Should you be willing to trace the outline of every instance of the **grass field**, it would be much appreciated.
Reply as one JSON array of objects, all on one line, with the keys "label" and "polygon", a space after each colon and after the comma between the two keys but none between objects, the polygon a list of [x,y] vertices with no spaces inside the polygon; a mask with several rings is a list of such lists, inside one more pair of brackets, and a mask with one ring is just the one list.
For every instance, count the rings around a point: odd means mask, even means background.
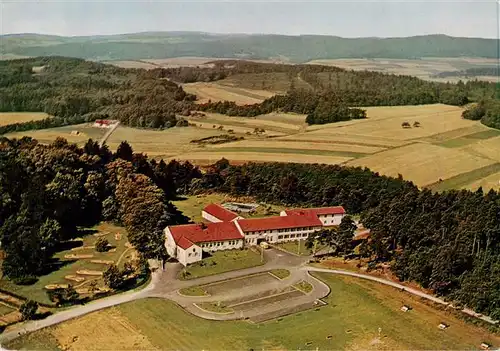
[{"label": "grass field", "polygon": [[[326,274],[317,275],[330,286],[332,293],[324,300],[329,304],[317,310],[311,310],[258,324],[251,324],[243,321],[227,322],[208,321],[192,316],[173,303],[158,299],[140,300],[98,312],[26,335],[8,344],[7,348],[47,350],[61,346],[75,350],[94,350],[112,344],[114,349],[133,350],[140,349],[211,350],[234,349],[244,350],[253,349],[321,349],[368,350],[423,349],[478,349],[481,342],[488,342],[497,348],[500,343],[500,338],[454,317],[450,314],[427,305],[418,299],[390,287],[348,277],[343,278]],[[437,326],[443,321],[451,326],[445,331],[439,330]],[[400,308],[404,303],[414,308],[409,312],[401,312]]]},{"label": "grass field", "polygon": [[[58,137],[66,138],[71,143],[76,143],[82,146],[90,137],[94,140],[99,140],[105,135],[105,130],[103,129],[93,127],[89,124],[82,124],[78,125],[72,125],[63,127],[48,129],[17,132],[5,135],[10,138],[20,138],[23,136],[29,136],[34,138],[41,142],[47,144],[53,142]],[[79,135],[72,134],[73,131],[77,131]]]},{"label": "grass field", "polygon": [[226,272],[241,269],[252,267],[264,264],[265,262],[261,261],[261,254],[250,249],[245,249],[243,250],[217,251],[212,253],[210,257],[205,258],[201,261],[192,264],[183,269],[179,274],[179,278],[184,280],[197,278]]},{"label": "grass field", "polygon": [[212,102],[219,101],[233,101],[237,104],[241,105],[259,103],[268,98],[274,95],[274,93],[265,90],[247,89],[238,87],[222,86],[217,83],[210,83],[198,82],[194,83],[183,84],[183,89],[188,93],[195,94],[198,98],[197,103],[205,103],[211,100]]},{"label": "grass field", "polygon": [[[0,279],[0,288],[39,302],[46,303],[51,303],[47,296],[45,286],[52,284],[72,284],[77,291],[83,294],[87,293],[87,286],[89,282],[95,280],[100,288],[104,288],[104,282],[100,276],[79,274],[82,270],[97,271],[102,272],[106,270],[108,265],[104,263],[93,263],[92,260],[105,261],[111,261],[122,267],[125,262],[131,260],[134,256],[134,251],[125,245],[127,241],[126,233],[124,229],[107,223],[103,223],[95,227],[98,236],[91,234],[84,236],[81,241],[76,241],[67,249],[59,252],[53,257],[58,261],[56,264],[56,269],[49,273],[40,277],[37,282],[31,285],[17,285],[6,279]],[[107,252],[96,252],[93,246],[98,237],[105,237],[113,248]],[[90,255],[93,257],[82,258],[67,256],[70,255]],[[82,281],[77,281],[67,278],[68,276],[77,277]],[[117,240],[115,237],[116,233],[121,233]]]},{"label": "grass field", "polygon": [[[309,256],[313,254],[312,249],[310,249],[306,248],[305,244],[305,240],[301,240],[297,241],[290,241],[277,244],[275,245],[278,247],[286,251],[303,256]],[[318,250],[322,247],[317,246],[317,250]]]},{"label": "grass field", "polygon": [[9,124],[29,122],[29,121],[45,119],[50,116],[46,113],[40,112],[0,112],[0,126],[9,125]]},{"label": "grass field", "polygon": [[283,279],[287,278],[290,274],[290,271],[289,271],[285,269],[275,269],[270,271],[271,274],[279,278],[279,279]]}]

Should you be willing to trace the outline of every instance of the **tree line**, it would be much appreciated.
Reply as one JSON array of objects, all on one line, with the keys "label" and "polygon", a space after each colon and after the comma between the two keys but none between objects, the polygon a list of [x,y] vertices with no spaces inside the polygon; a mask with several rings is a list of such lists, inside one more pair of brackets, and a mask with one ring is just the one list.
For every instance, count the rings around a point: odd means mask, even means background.
[{"label": "tree line", "polygon": [[488,99],[490,100],[482,100],[478,103],[469,107],[462,113],[462,117],[466,119],[475,120],[480,120],[484,124],[490,127],[500,129],[500,100]]},{"label": "tree line", "polygon": [[150,160],[144,154],[137,153],[124,141],[114,154],[105,146],[99,146],[97,142],[90,140],[81,148],[60,138],[49,145],[42,145],[33,139],[25,137],[18,140],[0,139],[0,243],[5,255],[2,266],[3,275],[17,283],[28,283],[58,266],[58,261],[52,258],[55,252],[60,251],[64,243],[82,234],[80,228],[92,226],[104,220],[123,225],[127,230],[129,240],[144,258],[164,258],[166,254],[164,250],[163,229],[170,224],[188,223],[188,219],[180,213],[170,201],[175,197],[178,190],[183,191],[193,178],[202,176],[200,171],[189,163],[169,162]]},{"label": "tree line", "polygon": [[[438,193],[419,188],[401,177],[393,178],[379,175],[365,168],[356,168],[333,165],[313,165],[273,163],[261,164],[252,163],[236,166],[230,165],[226,160],[221,160],[208,169],[202,178],[192,180],[191,192],[219,191],[237,195],[253,195],[260,201],[285,205],[307,207],[341,205],[351,214],[360,213],[362,224],[371,230],[371,239],[359,249],[360,255],[371,258],[376,262],[389,262],[396,275],[403,281],[414,281],[438,294],[496,319],[500,317],[500,194],[492,190],[484,194],[481,188],[474,192],[467,190],[455,190]],[[350,221],[339,232],[322,232],[321,241],[334,244],[338,252],[345,251],[345,233],[349,233]]]},{"label": "tree line", "polygon": [[187,93],[178,85],[168,80],[150,77],[145,70],[119,68],[109,65],[77,59],[57,57],[44,57],[27,59],[0,61],[0,112],[46,112],[53,117],[44,120],[10,125],[0,128],[0,134],[16,131],[49,128],[92,121],[99,119],[116,119],[129,126],[151,128],[166,128],[174,126],[177,121],[175,115],[190,108],[196,97]]}]

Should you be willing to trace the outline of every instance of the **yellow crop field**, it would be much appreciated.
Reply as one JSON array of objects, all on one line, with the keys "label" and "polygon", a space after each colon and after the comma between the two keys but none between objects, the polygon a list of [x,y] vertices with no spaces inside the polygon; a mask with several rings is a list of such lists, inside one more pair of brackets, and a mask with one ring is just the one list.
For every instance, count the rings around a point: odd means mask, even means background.
[{"label": "yellow crop field", "polygon": [[463,187],[474,191],[481,187],[485,190],[488,191],[488,189],[493,189],[499,191],[500,189],[500,172],[498,172],[481,179],[476,180],[473,182]]},{"label": "yellow crop field", "polygon": [[9,125],[9,124],[29,122],[29,121],[45,119],[50,116],[43,112],[0,112],[0,126]]},{"label": "yellow crop field", "polygon": [[357,166],[365,166],[382,174],[396,177],[401,173],[405,179],[411,180],[416,184],[420,186],[428,185],[436,182],[440,179],[445,179],[495,163],[495,161],[488,159],[472,155],[456,149],[447,148],[435,145],[424,143],[415,143],[413,144],[389,150],[348,162],[348,165]]},{"label": "yellow crop field", "polygon": [[205,113],[206,117],[201,117],[187,118],[194,123],[202,122],[203,123],[209,123],[226,126],[238,126],[249,127],[253,129],[257,127],[263,129],[267,129],[284,133],[292,133],[297,132],[301,129],[301,125],[293,123],[278,121],[272,119],[260,118],[234,117],[213,113]]},{"label": "yellow crop field", "polygon": [[468,152],[475,154],[481,155],[487,158],[493,159],[500,162],[500,137],[496,137],[488,139],[477,141],[478,142],[463,147],[462,150]]},{"label": "yellow crop field", "polygon": [[258,90],[239,88],[212,83],[198,82],[194,83],[183,84],[183,88],[186,92],[197,95],[199,103],[204,103],[209,101],[207,100],[216,101],[233,101],[237,104],[242,104],[240,105],[258,103],[276,94],[265,90]]},{"label": "yellow crop field", "polygon": [[225,148],[239,147],[237,148],[278,148],[289,149],[312,150],[337,151],[344,152],[352,152],[369,154],[385,150],[385,148],[372,146],[357,145],[336,143],[325,143],[303,142],[284,141],[273,139],[275,140],[246,140],[223,144],[214,146],[213,148],[222,150]]},{"label": "yellow crop field", "polygon": [[37,139],[39,142],[48,144],[54,141],[58,137],[62,137],[66,139],[71,143],[84,144],[90,137],[94,140],[100,140],[104,134],[105,130],[93,127],[89,124],[82,124],[78,125],[73,125],[62,127],[48,129],[27,131],[11,133],[5,135],[10,138],[20,138],[24,136],[28,136]]},{"label": "yellow crop field", "polygon": [[398,147],[410,143],[404,141],[387,138],[373,137],[369,136],[357,135],[343,134],[341,130],[319,130],[308,132],[292,135],[282,137],[275,139],[278,140],[299,142],[326,143],[340,143],[358,145],[363,145],[383,147]]},{"label": "yellow crop field", "polygon": [[234,151],[214,150],[211,152],[204,151],[187,153],[171,157],[171,159],[184,160],[188,160],[197,164],[203,165],[212,164],[222,158],[225,158],[236,163],[242,163],[250,161],[259,162],[284,162],[307,163],[341,164],[351,159],[350,157],[318,155],[304,154],[288,154],[277,152],[278,153]]}]

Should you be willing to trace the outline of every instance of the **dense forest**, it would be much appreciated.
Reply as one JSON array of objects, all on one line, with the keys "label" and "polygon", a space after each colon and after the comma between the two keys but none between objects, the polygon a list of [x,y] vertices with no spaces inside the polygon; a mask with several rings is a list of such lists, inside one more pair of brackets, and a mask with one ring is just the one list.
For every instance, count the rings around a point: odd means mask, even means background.
[{"label": "dense forest", "polygon": [[73,57],[95,60],[130,60],[161,59],[175,57],[201,57],[259,59],[280,58],[294,62],[305,62],[316,59],[335,58],[384,58],[417,59],[423,57],[478,57],[497,58],[496,41],[492,39],[450,37],[445,35],[426,35],[403,38],[343,38],[335,36],[317,35],[301,35],[297,36],[275,35],[216,34],[197,32],[146,32],[112,35],[67,37],[35,34],[16,34],[0,36],[2,44],[0,54],[10,54],[28,56],[49,56],[53,55]]},{"label": "dense forest", "polygon": [[126,69],[78,59],[58,58],[38,58],[34,59],[0,61],[0,112],[17,112],[21,111],[44,112],[56,117],[40,121],[8,126],[0,128],[0,134],[20,130],[48,128],[106,118],[119,120],[123,124],[135,127],[166,128],[176,125],[175,114],[190,108],[195,96],[185,93],[180,86],[167,80],[149,78],[144,70]]},{"label": "dense forest", "polygon": [[476,120],[480,120],[484,124],[490,127],[500,129],[500,100],[488,99],[490,100],[482,100],[478,103],[471,106],[463,112],[462,116],[467,119]]},{"label": "dense forest", "polygon": [[19,140],[0,139],[0,243],[5,255],[2,266],[3,275],[18,283],[27,283],[51,269],[57,262],[52,257],[67,241],[81,235],[81,228],[91,226],[103,220],[117,223],[127,228],[129,240],[144,257],[164,257],[163,230],[166,225],[185,223],[189,221],[168,201],[174,198],[177,190],[183,191],[192,179],[201,176],[199,170],[188,163],[169,162],[150,160],[142,154],[133,152],[132,148],[124,141],[114,154],[105,146],[101,147],[91,139],[81,148],[62,139],[58,139],[49,145],[38,144],[36,140],[26,137]]},{"label": "dense forest", "polygon": [[364,257],[371,257],[380,262],[390,262],[394,272],[401,280],[414,281],[438,294],[498,319],[500,318],[500,194],[492,190],[484,195],[482,191],[454,190],[441,193],[433,193],[427,189],[419,190],[417,186],[400,178],[385,177],[366,169],[338,166],[271,163],[265,164],[249,164],[238,166],[229,165],[227,161],[221,160],[210,168],[202,178],[193,180],[191,189],[194,193],[214,190],[239,195],[254,195],[259,201],[304,207],[343,205],[349,213],[361,213],[361,222],[371,230],[371,239],[359,251]]}]

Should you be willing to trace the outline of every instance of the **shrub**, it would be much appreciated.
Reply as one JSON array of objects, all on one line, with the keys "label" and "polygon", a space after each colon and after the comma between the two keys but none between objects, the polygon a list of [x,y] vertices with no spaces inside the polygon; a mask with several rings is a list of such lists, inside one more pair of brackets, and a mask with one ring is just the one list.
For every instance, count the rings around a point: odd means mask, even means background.
[{"label": "shrub", "polygon": [[30,320],[34,319],[35,316],[38,309],[38,304],[37,302],[32,300],[28,300],[20,306],[19,311],[20,312],[22,316],[22,320]]},{"label": "shrub", "polygon": [[123,283],[123,278],[122,274],[116,265],[112,264],[114,265],[110,265],[108,269],[103,273],[103,278],[105,283],[109,288],[113,289],[117,289],[121,287]]},{"label": "shrub", "polygon": [[107,239],[103,238],[99,238],[96,242],[95,244],[95,248],[97,252],[105,252],[109,250],[109,242]]}]

